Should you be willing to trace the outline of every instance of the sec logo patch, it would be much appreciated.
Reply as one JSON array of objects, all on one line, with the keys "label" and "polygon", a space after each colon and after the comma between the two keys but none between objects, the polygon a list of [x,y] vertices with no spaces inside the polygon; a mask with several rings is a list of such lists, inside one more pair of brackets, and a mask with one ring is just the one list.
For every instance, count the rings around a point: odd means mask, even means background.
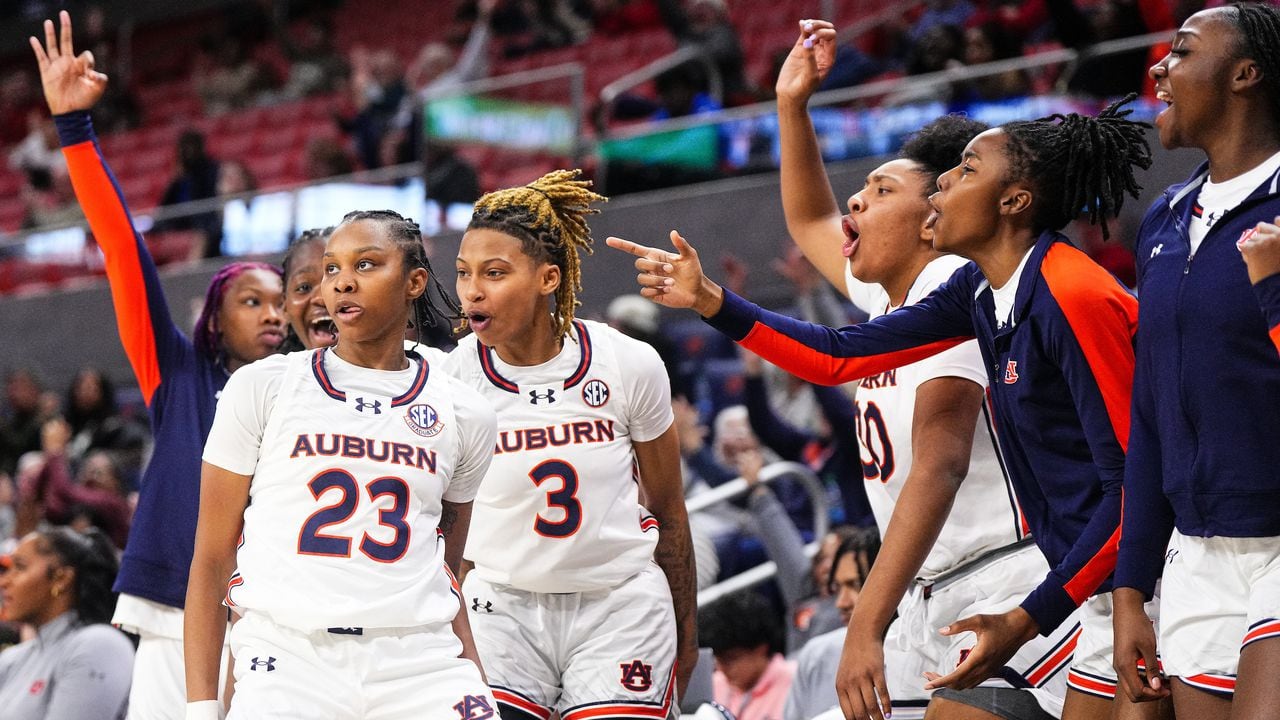
[{"label": "sec logo patch", "polygon": [[412,406],[406,411],[405,418],[406,423],[413,432],[423,437],[433,437],[437,435],[443,430],[444,426],[436,410],[428,404],[417,404]]},{"label": "sec logo patch", "polygon": [[600,407],[607,403],[610,395],[610,391],[606,383],[597,379],[593,379],[585,384],[582,390],[583,399],[586,404],[594,408]]}]

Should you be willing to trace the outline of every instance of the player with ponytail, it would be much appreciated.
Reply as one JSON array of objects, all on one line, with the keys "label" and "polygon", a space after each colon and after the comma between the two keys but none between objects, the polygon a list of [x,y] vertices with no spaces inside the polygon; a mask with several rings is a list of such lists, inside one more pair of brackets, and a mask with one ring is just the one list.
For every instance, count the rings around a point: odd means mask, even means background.
[{"label": "player with ponytail", "polygon": [[[704,277],[694,249],[674,231],[675,254],[610,237],[609,245],[636,255],[642,293],[663,305],[693,308],[740,344],[807,380],[831,384],[874,375],[940,352],[977,337],[988,374],[991,409],[1003,456],[1026,523],[1052,569],[1038,587],[1009,612],[956,619],[940,631],[949,637],[973,631],[977,640],[955,671],[942,678],[932,674],[927,689],[972,687],[997,673],[1024,642],[1078,618],[1082,625],[1071,670],[1064,719],[1108,716],[1116,682],[1111,670],[1110,585],[1119,519],[1133,362],[1132,339],[1137,315],[1137,301],[1113,278],[1056,232],[1081,214],[1103,225],[1138,188],[1134,172],[1151,164],[1142,129],[1118,102],[1095,117],[1068,115],[1010,124],[978,134],[965,148],[959,165],[943,174],[932,198],[934,247],[972,260],[923,300],[862,324],[837,330],[792,320],[752,305]],[[929,712],[939,717],[986,717],[964,699],[945,690],[935,694]],[[873,718],[882,717],[874,694],[863,702]]]},{"label": "player with ponytail", "polygon": [[457,256],[457,291],[466,325],[473,331],[449,356],[450,371],[490,400],[498,414],[500,443],[476,501],[475,522],[465,555],[471,569],[463,581],[478,648],[505,718],[542,718],[555,711],[566,720],[670,712],[696,661],[694,569],[667,374],[655,350],[602,324],[575,318],[581,284],[580,255],[592,249],[587,218],[603,200],[576,171],[560,170],[525,185],[487,194],[479,200]]}]

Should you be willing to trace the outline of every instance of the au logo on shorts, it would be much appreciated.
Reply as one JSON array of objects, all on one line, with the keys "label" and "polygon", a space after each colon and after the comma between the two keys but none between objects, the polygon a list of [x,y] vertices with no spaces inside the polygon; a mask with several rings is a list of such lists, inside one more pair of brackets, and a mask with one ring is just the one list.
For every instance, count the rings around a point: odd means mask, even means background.
[{"label": "au logo on shorts", "polygon": [[482,695],[466,695],[461,701],[452,707],[459,715],[461,720],[486,720],[494,716],[494,712],[487,698]]},{"label": "au logo on shorts", "polygon": [[652,689],[652,666],[637,659],[620,665],[621,669],[621,683],[623,687],[634,692],[644,692]]},{"label": "au logo on shorts", "polygon": [[416,404],[409,407],[405,415],[405,422],[413,432],[423,437],[434,437],[442,431],[444,426],[437,412],[430,404]]},{"label": "au logo on shorts", "polygon": [[600,407],[607,403],[610,395],[610,391],[606,383],[598,379],[593,379],[586,383],[583,388],[582,393],[583,399],[586,404],[594,408]]}]

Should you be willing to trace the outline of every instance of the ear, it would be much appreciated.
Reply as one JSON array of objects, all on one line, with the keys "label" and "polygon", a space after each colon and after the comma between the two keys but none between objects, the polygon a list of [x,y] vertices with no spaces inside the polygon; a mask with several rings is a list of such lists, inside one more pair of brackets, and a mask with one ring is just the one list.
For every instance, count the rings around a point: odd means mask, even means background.
[{"label": "ear", "polygon": [[935,238],[935,233],[934,228],[928,225],[928,219],[933,215],[930,211],[921,221],[919,227],[919,236],[921,243],[932,246]]},{"label": "ear", "polygon": [[406,294],[409,300],[414,300],[421,296],[426,290],[429,279],[428,273],[426,269],[421,267],[410,269],[408,276],[406,287]]},{"label": "ear", "polygon": [[1249,58],[1242,58],[1234,63],[1230,77],[1229,90],[1239,93],[1258,85],[1264,80],[1264,75],[1257,62]]},{"label": "ear", "polygon": [[1008,186],[1000,196],[999,214],[1006,216],[1016,216],[1028,211],[1035,199],[1030,189],[1017,182]]},{"label": "ear", "polygon": [[554,294],[558,289],[562,281],[561,269],[556,265],[552,263],[544,263],[540,269],[540,274],[541,286],[540,291],[542,295],[547,296]]}]

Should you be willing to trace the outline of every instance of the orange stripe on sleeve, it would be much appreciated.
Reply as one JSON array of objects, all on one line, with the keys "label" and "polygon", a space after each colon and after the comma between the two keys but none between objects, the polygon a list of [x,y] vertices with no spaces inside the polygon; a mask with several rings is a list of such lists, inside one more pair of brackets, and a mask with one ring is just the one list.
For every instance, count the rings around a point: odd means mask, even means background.
[{"label": "orange stripe on sleeve", "polygon": [[834,385],[874,375],[910,364],[942,352],[967,341],[973,337],[951,338],[895,352],[857,357],[837,357],[825,354],[758,321],[740,344],[780,367],[808,381],[826,385]]},{"label": "orange stripe on sleeve", "polygon": [[1084,355],[1101,394],[1117,440],[1123,450],[1127,451],[1130,421],[1130,409],[1134,368],[1133,338],[1137,324],[1137,300],[1123,289],[1116,280],[1079,250],[1064,243],[1056,243],[1047,251],[1041,270],[1050,291],[1063,312]]},{"label": "orange stripe on sleeve", "polygon": [[1118,525],[1101,549],[1064,585],[1064,589],[1076,604],[1080,605],[1092,595],[1106,578],[1114,571],[1118,554],[1118,546],[1121,530]]},{"label": "orange stripe on sleeve", "polygon": [[75,194],[84,212],[97,243],[102,249],[121,340],[140,387],[145,402],[149,404],[161,380],[154,330],[139,252],[140,241],[135,232],[123,201],[110,177],[94,143],[85,142],[63,148]]},{"label": "orange stripe on sleeve", "polygon": [[1280,352],[1280,323],[1270,330],[1269,335],[1278,352]]}]

